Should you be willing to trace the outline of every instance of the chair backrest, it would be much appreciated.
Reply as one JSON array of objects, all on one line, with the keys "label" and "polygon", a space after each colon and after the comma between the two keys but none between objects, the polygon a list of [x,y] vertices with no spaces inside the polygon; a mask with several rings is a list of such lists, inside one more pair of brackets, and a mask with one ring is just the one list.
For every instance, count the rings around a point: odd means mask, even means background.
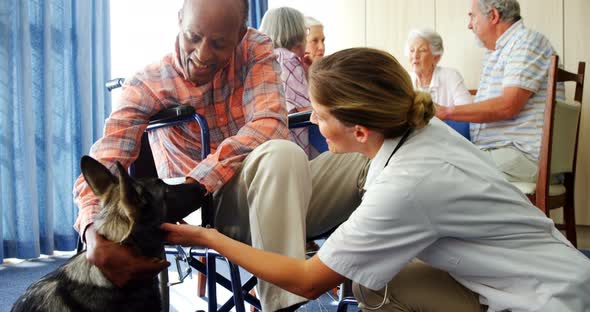
[{"label": "chair backrest", "polygon": [[[577,73],[569,72],[558,67],[559,56],[553,54],[548,74],[547,95],[544,116],[544,124],[541,141],[541,147],[539,157],[539,166],[538,177],[535,194],[535,203],[542,210],[548,213],[547,204],[551,174],[560,173],[565,173],[567,191],[571,193],[575,176],[576,159],[579,131],[579,124],[583,94],[585,63],[579,61]],[[571,82],[575,83],[574,101],[556,101],[557,84],[561,82]]]},{"label": "chair backrest", "polygon": [[450,120],[446,119],[448,120],[444,120],[444,121],[448,126],[452,128],[468,140],[470,140],[470,123],[466,122]]}]

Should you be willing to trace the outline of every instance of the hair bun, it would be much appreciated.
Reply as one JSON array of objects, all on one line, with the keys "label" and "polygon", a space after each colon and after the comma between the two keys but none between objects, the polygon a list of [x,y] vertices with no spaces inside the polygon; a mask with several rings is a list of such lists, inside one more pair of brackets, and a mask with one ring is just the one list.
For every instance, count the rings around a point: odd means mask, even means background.
[{"label": "hair bun", "polygon": [[408,113],[408,123],[412,128],[419,129],[424,127],[428,124],[430,120],[435,114],[435,109],[434,104],[429,94],[424,92],[416,92],[413,100],[413,104],[410,109]]}]

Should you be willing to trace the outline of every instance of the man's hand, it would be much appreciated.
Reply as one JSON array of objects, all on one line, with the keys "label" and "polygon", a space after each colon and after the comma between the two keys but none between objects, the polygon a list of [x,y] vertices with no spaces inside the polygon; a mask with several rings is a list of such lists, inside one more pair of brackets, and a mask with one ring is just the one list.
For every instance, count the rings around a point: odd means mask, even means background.
[{"label": "man's hand", "polygon": [[120,288],[133,283],[150,280],[161,271],[171,265],[167,261],[156,258],[149,258],[136,255],[131,248],[105,239],[95,231],[94,226],[90,225],[87,229],[85,235],[87,243],[86,259],[92,264],[98,267],[107,279]]},{"label": "man's hand", "polygon": [[436,113],[436,117],[442,120],[444,120],[449,119],[449,115],[451,114],[454,107],[455,106],[442,106],[437,104],[433,104],[435,105]]}]

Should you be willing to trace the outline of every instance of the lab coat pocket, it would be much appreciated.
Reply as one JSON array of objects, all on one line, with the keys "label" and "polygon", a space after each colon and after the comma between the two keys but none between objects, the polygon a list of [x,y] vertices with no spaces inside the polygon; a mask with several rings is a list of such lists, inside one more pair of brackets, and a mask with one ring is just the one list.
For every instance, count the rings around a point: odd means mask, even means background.
[{"label": "lab coat pocket", "polygon": [[461,258],[456,254],[444,247],[444,242],[441,247],[438,242],[435,247],[430,247],[423,251],[417,258],[421,260],[436,268],[447,271],[454,271],[457,266],[461,263]]}]

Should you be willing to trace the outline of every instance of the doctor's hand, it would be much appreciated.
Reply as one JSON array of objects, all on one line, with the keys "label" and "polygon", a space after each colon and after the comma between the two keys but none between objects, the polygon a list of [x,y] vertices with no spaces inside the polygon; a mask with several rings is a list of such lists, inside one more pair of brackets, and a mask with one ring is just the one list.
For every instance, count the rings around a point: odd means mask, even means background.
[{"label": "doctor's hand", "polygon": [[106,278],[116,286],[120,288],[125,286],[150,280],[154,277],[161,271],[171,265],[167,261],[157,258],[152,258],[136,255],[134,251],[129,247],[118,243],[107,240],[95,231],[92,224],[86,231],[85,234],[87,245],[86,257],[89,262],[99,268]]},{"label": "doctor's hand", "polygon": [[216,231],[215,229],[207,228],[185,224],[179,224],[163,223],[160,227],[165,233],[165,241],[170,243],[175,244],[186,246],[199,246],[210,247],[209,243],[207,243],[211,241],[211,235]]}]

